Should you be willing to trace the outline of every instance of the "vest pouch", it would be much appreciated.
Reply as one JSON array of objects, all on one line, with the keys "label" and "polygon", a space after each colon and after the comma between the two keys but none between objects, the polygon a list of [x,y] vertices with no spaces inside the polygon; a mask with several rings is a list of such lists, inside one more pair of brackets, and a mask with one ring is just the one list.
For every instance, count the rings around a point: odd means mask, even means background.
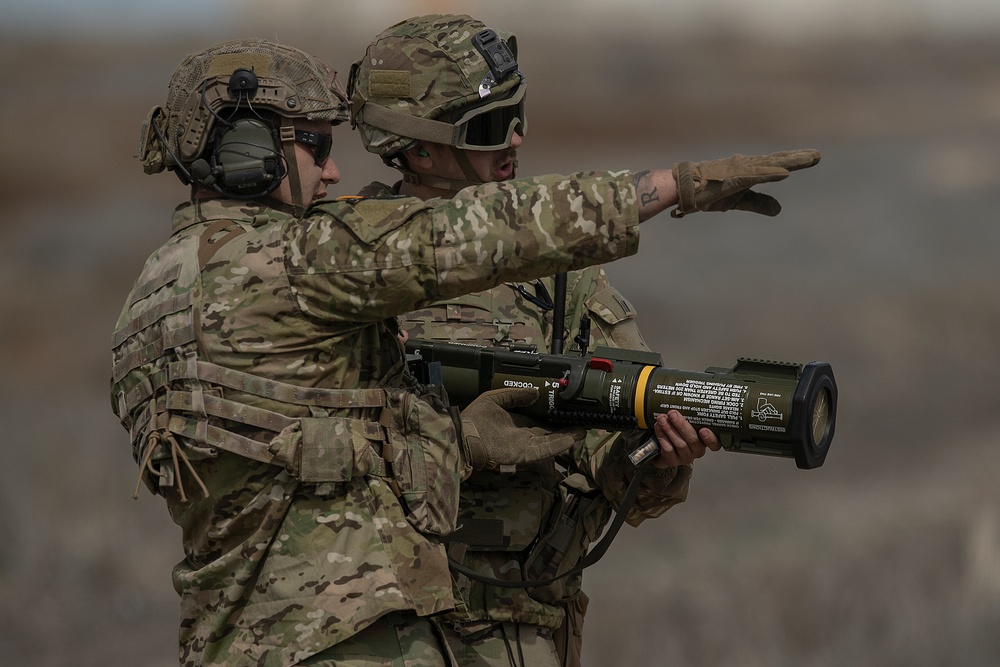
[{"label": "vest pouch", "polygon": [[377,449],[384,439],[379,424],[372,422],[342,417],[328,416],[324,417],[301,418],[281,432],[272,443],[272,449],[296,451],[295,459],[289,467],[303,483],[341,482],[371,474],[378,474],[380,459]]},{"label": "vest pouch", "polygon": [[[560,503],[550,515],[548,524],[525,561],[524,576],[530,580],[543,580],[559,576],[575,567],[585,555],[592,542],[598,539],[611,514],[611,508],[601,492],[577,472],[567,476],[559,485]],[[531,590],[532,597],[542,602],[554,604],[572,597],[579,592],[580,575],[563,578],[547,586]]]},{"label": "vest pouch", "polygon": [[520,470],[514,475],[491,471],[476,471],[462,484],[459,528],[449,537],[449,541],[464,544],[469,552],[484,551],[522,552],[527,550],[537,538],[542,527],[542,518],[553,506],[553,494],[542,484],[543,474],[538,470]]},{"label": "vest pouch", "polygon": [[440,388],[428,386],[415,391],[403,389],[386,389],[387,403],[379,420],[389,435],[382,455],[391,463],[391,475],[398,496],[405,510],[408,521],[419,531],[430,534],[444,536],[456,530],[461,476],[461,461],[459,453],[459,437],[454,419],[441,396]]}]

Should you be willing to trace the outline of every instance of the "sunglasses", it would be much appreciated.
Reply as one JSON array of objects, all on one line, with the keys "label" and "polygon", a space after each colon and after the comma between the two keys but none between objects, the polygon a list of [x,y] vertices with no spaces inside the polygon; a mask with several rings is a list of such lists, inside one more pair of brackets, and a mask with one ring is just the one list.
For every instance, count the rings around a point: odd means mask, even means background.
[{"label": "sunglasses", "polygon": [[312,132],[296,129],[294,137],[296,142],[309,146],[317,166],[322,167],[331,154],[333,142],[332,135],[324,133]]},{"label": "sunglasses", "polygon": [[454,124],[457,131],[456,148],[472,150],[499,150],[509,147],[515,130],[522,136],[526,135],[527,125],[524,102],[526,86],[521,85],[516,93],[508,98],[492,102],[466,111]]}]

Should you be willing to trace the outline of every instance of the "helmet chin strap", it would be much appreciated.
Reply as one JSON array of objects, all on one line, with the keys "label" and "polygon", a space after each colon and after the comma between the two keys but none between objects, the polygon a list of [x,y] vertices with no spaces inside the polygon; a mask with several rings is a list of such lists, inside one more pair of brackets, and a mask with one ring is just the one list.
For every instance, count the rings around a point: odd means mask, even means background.
[{"label": "helmet chin strap", "polygon": [[280,137],[287,170],[287,175],[292,205],[298,215],[305,212],[307,205],[304,200],[299,173],[297,156],[295,152],[295,131],[293,119],[286,117],[281,117],[280,132]]},{"label": "helmet chin strap", "polygon": [[426,174],[419,174],[388,158],[384,161],[388,164],[402,173],[405,182],[415,185],[420,185],[455,192],[468,187],[484,184],[485,182],[475,170],[465,151],[454,146],[450,146],[453,155],[467,180],[452,179]]}]

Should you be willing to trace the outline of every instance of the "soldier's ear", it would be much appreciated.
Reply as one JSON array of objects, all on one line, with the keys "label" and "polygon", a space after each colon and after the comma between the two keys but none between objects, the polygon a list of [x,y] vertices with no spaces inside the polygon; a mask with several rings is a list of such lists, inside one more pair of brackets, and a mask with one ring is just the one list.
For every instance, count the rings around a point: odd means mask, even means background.
[{"label": "soldier's ear", "polygon": [[421,167],[428,170],[433,164],[433,160],[429,151],[421,144],[417,145],[403,152],[408,164],[412,167]]}]

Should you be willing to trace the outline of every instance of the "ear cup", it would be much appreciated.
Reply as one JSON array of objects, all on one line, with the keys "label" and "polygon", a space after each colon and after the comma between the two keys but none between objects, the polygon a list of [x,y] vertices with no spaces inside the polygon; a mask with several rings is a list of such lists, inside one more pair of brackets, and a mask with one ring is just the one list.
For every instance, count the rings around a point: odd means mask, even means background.
[{"label": "ear cup", "polygon": [[[236,121],[220,131],[214,144],[211,173],[215,187],[225,194],[238,197],[252,197],[269,193],[276,189],[285,175],[285,170],[277,138],[272,128],[261,120],[245,118]],[[212,185],[205,180],[200,180],[204,185]]]}]

